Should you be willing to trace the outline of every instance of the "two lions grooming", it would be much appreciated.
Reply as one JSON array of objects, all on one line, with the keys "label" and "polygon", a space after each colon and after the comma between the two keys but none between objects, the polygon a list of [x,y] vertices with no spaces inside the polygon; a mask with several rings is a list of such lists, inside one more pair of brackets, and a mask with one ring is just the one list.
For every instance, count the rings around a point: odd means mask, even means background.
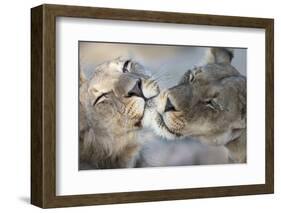
[{"label": "two lions grooming", "polygon": [[[150,76],[142,65],[134,61],[119,58],[102,64],[96,68],[91,80],[81,79],[80,94],[80,114],[79,165],[80,169],[115,168],[125,168],[139,165],[143,166],[146,159],[155,157],[164,150],[179,149],[191,147],[191,137],[201,142],[204,149],[211,153],[208,147],[219,146],[228,151],[228,157],[231,162],[246,162],[246,79],[231,65],[232,53],[225,49],[219,48],[212,48],[208,62],[204,66],[188,71],[182,78],[179,84],[167,90],[160,92],[158,85]],[[144,140],[139,134],[143,126],[150,128],[157,134],[153,136],[159,139],[158,135],[164,138],[163,141],[143,144]],[[180,145],[168,139],[181,140]],[[169,158],[165,165],[173,165]],[[180,160],[184,164],[186,157],[182,156]],[[156,166],[161,164],[155,162]]]}]

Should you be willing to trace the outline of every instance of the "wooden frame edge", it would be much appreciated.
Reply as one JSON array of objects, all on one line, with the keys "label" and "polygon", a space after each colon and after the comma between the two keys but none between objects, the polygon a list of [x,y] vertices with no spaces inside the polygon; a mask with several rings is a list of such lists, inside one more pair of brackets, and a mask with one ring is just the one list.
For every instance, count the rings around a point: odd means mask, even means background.
[{"label": "wooden frame edge", "polygon": [[43,145],[42,136],[42,89],[42,74],[43,54],[42,56],[43,48],[43,9],[42,5],[32,9],[31,12],[31,203],[39,207],[43,207],[44,198],[43,193],[43,173],[42,160],[43,154],[42,143]]},{"label": "wooden frame edge", "polygon": [[266,53],[265,59],[266,63],[266,74],[265,72],[266,80],[266,134],[265,138],[266,144],[266,151],[265,149],[266,155],[266,184],[270,193],[274,193],[274,19],[269,19],[265,29],[266,49],[265,51]]}]

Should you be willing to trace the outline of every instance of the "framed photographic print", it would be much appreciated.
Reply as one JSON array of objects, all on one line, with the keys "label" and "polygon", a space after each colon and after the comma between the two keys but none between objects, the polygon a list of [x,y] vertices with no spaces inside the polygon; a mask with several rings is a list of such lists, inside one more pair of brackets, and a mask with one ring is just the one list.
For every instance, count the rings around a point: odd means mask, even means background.
[{"label": "framed photographic print", "polygon": [[31,169],[31,203],[42,208],[170,200],[274,193],[274,45],[274,23],[272,19],[191,14],[57,5],[42,5],[31,9],[31,108],[32,112]]}]

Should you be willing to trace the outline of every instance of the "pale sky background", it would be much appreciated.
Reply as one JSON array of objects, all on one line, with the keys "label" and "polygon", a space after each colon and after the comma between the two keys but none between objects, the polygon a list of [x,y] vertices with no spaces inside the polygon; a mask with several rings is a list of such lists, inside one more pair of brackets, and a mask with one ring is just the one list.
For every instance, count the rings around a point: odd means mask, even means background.
[{"label": "pale sky background", "polygon": [[[138,61],[153,73],[161,72],[161,78],[159,83],[162,88],[170,87],[176,85],[181,76],[189,69],[203,64],[208,47],[184,46],[155,45],[137,44],[104,43],[91,42],[79,42],[80,54],[80,65],[87,77],[90,77],[96,66],[106,61],[122,56],[129,57]],[[247,50],[244,48],[233,48],[234,52],[234,57],[232,64],[241,74],[246,75],[246,58]]]}]

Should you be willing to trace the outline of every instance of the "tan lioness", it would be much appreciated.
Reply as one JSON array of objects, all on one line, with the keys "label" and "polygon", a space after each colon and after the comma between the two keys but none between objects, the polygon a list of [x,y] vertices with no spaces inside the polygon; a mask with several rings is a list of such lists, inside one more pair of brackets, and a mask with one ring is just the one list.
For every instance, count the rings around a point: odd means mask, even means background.
[{"label": "tan lioness", "polygon": [[104,63],[100,65],[96,68],[92,77],[88,80],[81,75],[80,78],[80,125],[79,148],[79,169],[86,169],[111,168],[125,168],[134,166],[140,148],[140,144],[136,137],[136,132],[140,129],[146,105],[146,101],[159,94],[159,89],[157,83],[151,79],[142,65],[134,61],[127,59],[118,58]]},{"label": "tan lioness", "polygon": [[158,135],[171,139],[186,137],[193,137],[205,144],[217,146],[225,146],[229,151],[229,157],[231,162],[246,162],[246,78],[239,73],[230,63],[233,57],[233,52],[224,48],[211,48],[210,55],[205,65],[186,72],[179,83],[174,87],[162,92],[155,100],[156,106],[156,110],[150,111],[149,118],[153,118],[150,124]]}]

